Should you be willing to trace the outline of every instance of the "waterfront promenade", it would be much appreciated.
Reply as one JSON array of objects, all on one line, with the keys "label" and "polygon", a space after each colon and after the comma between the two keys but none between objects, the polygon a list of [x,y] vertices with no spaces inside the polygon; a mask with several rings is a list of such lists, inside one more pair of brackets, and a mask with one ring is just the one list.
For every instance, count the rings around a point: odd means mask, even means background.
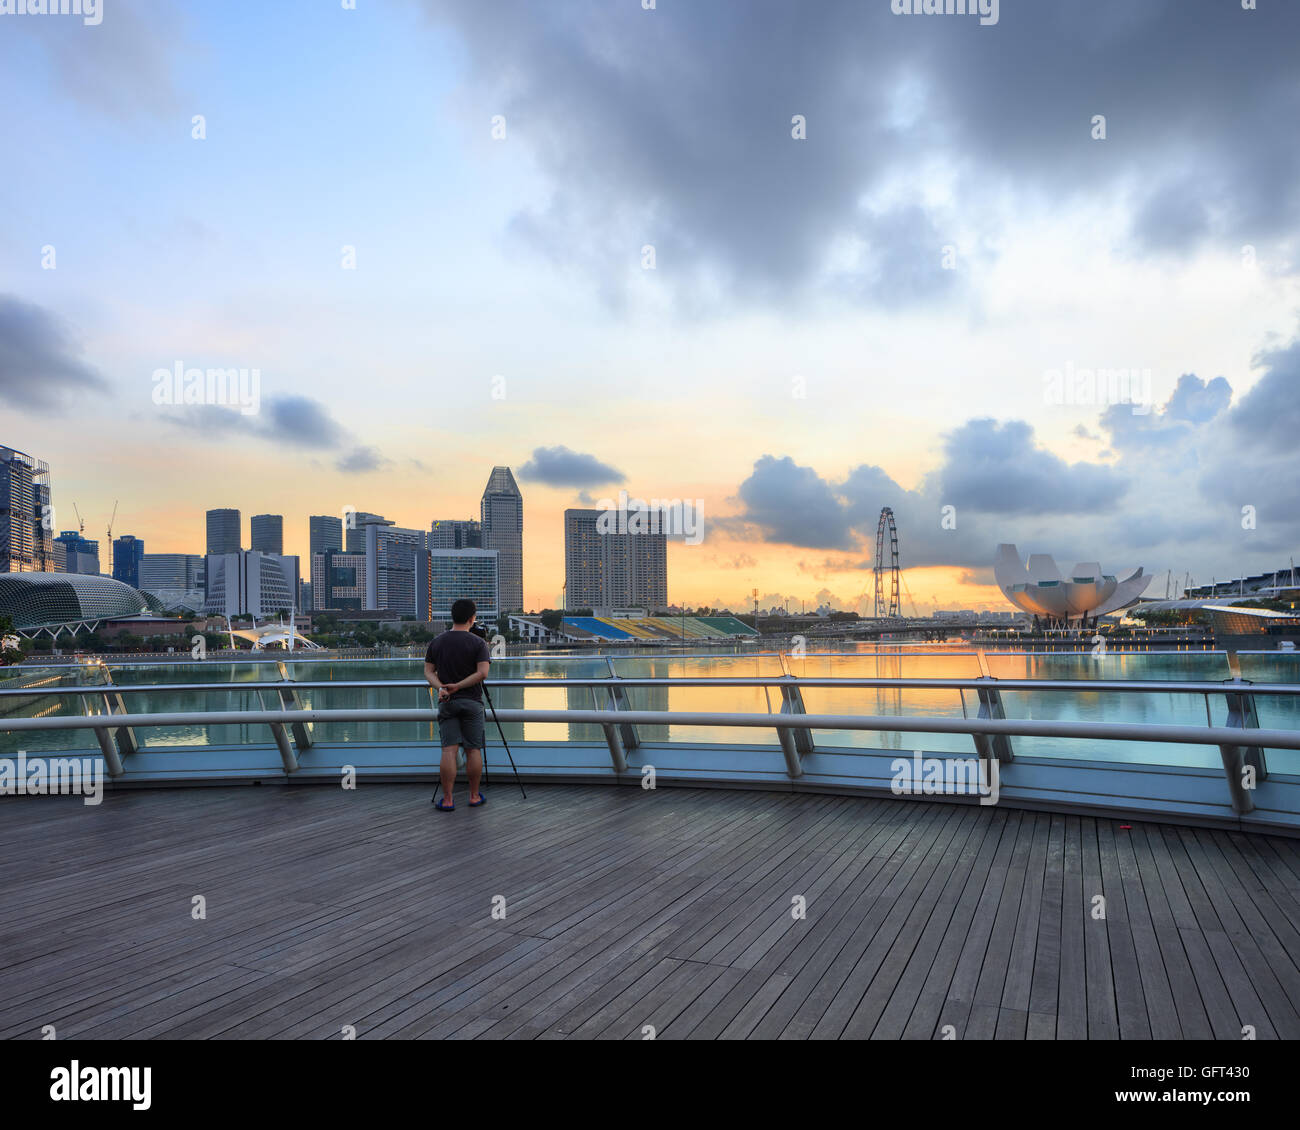
[{"label": "waterfront promenade", "polygon": [[505,780],[488,786],[486,807],[434,813],[424,784],[281,785],[111,791],[97,807],[68,796],[1,800],[0,1036],[36,1039],[52,1024],[59,1038],[343,1038],[472,1038],[654,1038],[1187,1039],[1300,1038],[1300,841],[1285,837],[925,800],[693,788],[530,785],[527,801]]}]

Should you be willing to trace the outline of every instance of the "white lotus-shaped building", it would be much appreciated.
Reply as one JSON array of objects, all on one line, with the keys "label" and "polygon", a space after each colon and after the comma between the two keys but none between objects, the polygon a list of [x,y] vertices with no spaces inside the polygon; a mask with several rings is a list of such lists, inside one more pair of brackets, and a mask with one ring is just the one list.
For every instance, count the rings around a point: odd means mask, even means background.
[{"label": "white lotus-shaped building", "polygon": [[1065,578],[1052,557],[1045,554],[1030,555],[1027,567],[1014,544],[1000,544],[997,549],[994,566],[996,582],[1008,600],[1020,609],[1050,621],[1081,621],[1123,608],[1139,598],[1151,580],[1140,567],[1122,578],[1103,574],[1098,562],[1077,563]]}]

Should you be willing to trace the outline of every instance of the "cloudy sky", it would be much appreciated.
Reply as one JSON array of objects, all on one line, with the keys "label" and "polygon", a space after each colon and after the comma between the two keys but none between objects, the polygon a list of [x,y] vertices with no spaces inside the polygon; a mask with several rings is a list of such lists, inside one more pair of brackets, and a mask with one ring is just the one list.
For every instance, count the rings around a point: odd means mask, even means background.
[{"label": "cloudy sky", "polygon": [[[410,526],[474,515],[492,463],[512,465],[525,495],[525,603],[555,606],[563,579],[562,509],[616,494],[700,501],[706,539],[669,547],[669,599],[741,607],[751,593],[853,607],[867,589],[879,509],[892,505],[914,607],[1004,607],[990,579],[995,544],[1014,540],[1023,551],[1208,580],[1284,566],[1299,549],[1300,279],[1300,3],[1264,0],[1002,0],[996,25],[967,16],[897,15],[880,0],[553,0],[276,0],[196,0],[178,5],[107,0],[97,27],[71,16],[0,16],[0,94],[6,104],[0,238],[0,441],[50,462],[59,526],[75,528],[74,501],[98,537],[118,499],[117,532],[142,536],[149,551],[202,552],[206,507],[285,514],[287,552],[307,552],[307,515],[357,507]],[[258,369],[259,409],[156,403],[154,373],[175,366]],[[1128,370],[1118,396],[1088,372]]]}]

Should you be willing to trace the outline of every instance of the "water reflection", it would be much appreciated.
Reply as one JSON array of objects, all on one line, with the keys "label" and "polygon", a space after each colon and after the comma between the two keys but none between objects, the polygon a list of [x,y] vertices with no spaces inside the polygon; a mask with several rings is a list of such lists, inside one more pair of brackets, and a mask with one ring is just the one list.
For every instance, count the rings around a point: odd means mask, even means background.
[{"label": "water reflection", "polygon": [[[117,685],[154,685],[160,689],[125,698],[132,712],[243,711],[278,707],[278,693],[243,685],[280,679],[275,662],[129,663],[111,669]],[[989,652],[989,673],[1004,679],[1219,681],[1230,677],[1223,653],[1182,651],[1127,654]],[[747,654],[613,654],[606,656],[497,658],[492,665],[494,679],[553,680],[608,677],[611,665],[620,677],[781,676],[780,656]],[[1003,697],[1008,718],[1197,724],[1207,722],[1206,699],[1200,695],[1006,691]],[[872,645],[786,659],[795,677],[947,678],[979,676],[977,655],[952,648],[879,647]],[[809,713],[958,718],[979,711],[974,693],[946,689],[804,688],[804,706]],[[631,709],[662,711],[780,713],[781,696],[777,688],[743,687],[628,688],[625,692]],[[1014,748],[1022,755],[1219,767],[1218,748],[1109,742],[1100,748],[1072,739],[1014,738]],[[103,676],[95,669],[23,667],[7,669],[0,684],[31,687],[33,696],[5,706],[15,716],[75,713],[77,701],[39,695],[45,685],[97,685]],[[288,661],[291,679],[321,682],[423,680],[418,658],[375,661]],[[144,748],[265,744],[271,740],[266,724],[233,722],[229,724],[139,729],[135,735]],[[324,688],[299,691],[303,705],[317,709],[432,708],[428,690],[421,687]],[[333,722],[314,726],[315,741],[437,745],[433,718],[423,722]],[[552,684],[533,687],[496,687],[489,692],[498,710],[604,708],[605,689]],[[974,749],[969,736],[820,730],[813,737],[820,746],[964,752]],[[639,726],[644,743],[779,745],[775,729],[680,726]],[[601,727],[587,723],[503,723],[508,741],[603,742]],[[0,733],[0,753],[96,748],[88,730],[31,734]],[[1243,676],[1257,682],[1300,683],[1300,653],[1241,655]],[[1256,701],[1261,727],[1300,728],[1300,697],[1261,696]],[[1270,750],[1269,763],[1277,772],[1300,772],[1300,752]],[[1209,721],[1218,726],[1227,721],[1225,699],[1211,696]],[[220,687],[220,693],[166,690],[167,685],[198,683]],[[97,713],[104,709],[97,695],[88,706]],[[500,741],[489,716],[489,741]]]}]

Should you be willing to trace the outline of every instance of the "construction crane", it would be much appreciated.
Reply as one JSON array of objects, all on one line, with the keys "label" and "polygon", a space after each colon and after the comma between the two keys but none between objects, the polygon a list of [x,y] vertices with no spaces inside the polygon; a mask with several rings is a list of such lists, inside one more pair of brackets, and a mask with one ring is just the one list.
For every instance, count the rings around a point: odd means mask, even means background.
[{"label": "construction crane", "polygon": [[77,515],[79,526],[79,532],[84,536],[85,526],[84,520],[80,514],[79,509],[74,501],[74,511]]},{"label": "construction crane", "polygon": [[118,504],[118,500],[115,500],[113,511],[107,527],[107,534],[109,561],[109,568],[108,575],[113,576],[113,547],[112,530]]}]

